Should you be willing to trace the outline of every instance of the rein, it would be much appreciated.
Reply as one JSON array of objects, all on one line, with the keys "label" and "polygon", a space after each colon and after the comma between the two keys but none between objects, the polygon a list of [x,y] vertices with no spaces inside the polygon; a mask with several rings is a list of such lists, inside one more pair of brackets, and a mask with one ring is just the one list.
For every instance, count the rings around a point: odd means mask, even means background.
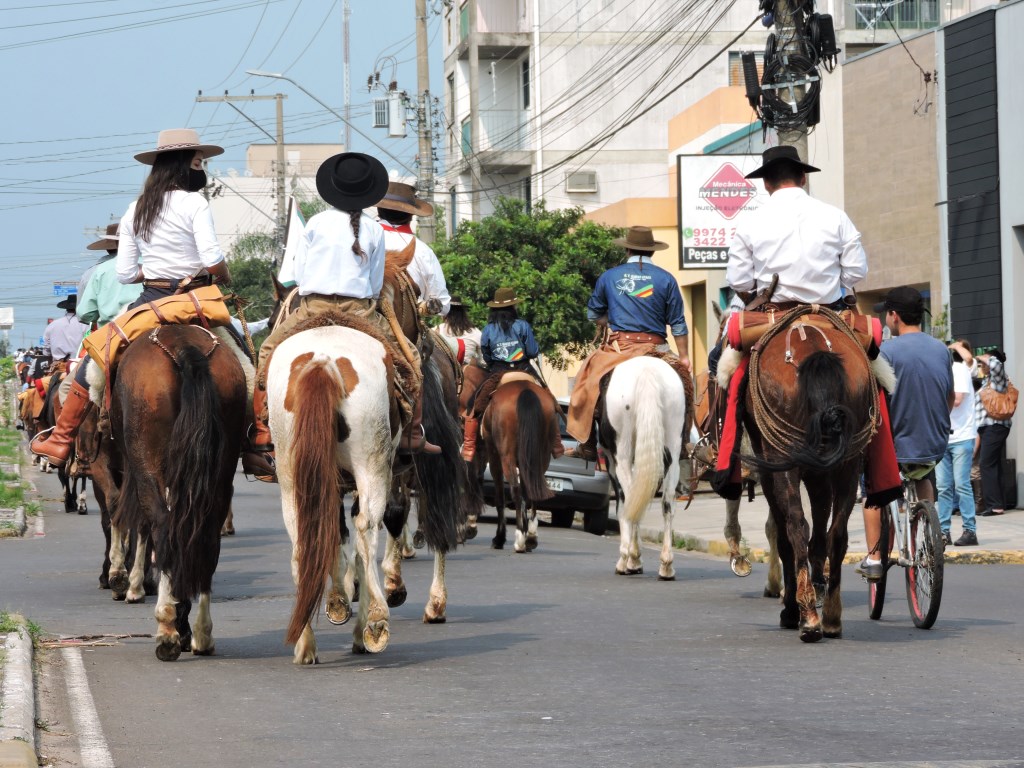
[{"label": "rein", "polygon": [[[818,305],[803,305],[788,313],[784,321],[771,326],[751,350],[748,375],[749,388],[756,424],[766,442],[785,456],[793,455],[806,441],[806,431],[801,427],[778,418],[766,403],[760,382],[760,357],[772,338],[787,331],[785,363],[795,365],[790,344],[792,332],[796,327],[792,321],[806,314],[819,314],[828,319],[836,329],[852,340],[858,349],[862,349],[861,341],[836,312]],[[872,401],[866,425],[852,437],[847,456],[853,456],[863,451],[877,430],[877,421],[879,409],[877,383],[869,368],[870,389]],[[799,324],[800,339],[807,340],[803,327],[813,327]],[[825,339],[830,353],[832,346],[823,332],[818,329]]]}]

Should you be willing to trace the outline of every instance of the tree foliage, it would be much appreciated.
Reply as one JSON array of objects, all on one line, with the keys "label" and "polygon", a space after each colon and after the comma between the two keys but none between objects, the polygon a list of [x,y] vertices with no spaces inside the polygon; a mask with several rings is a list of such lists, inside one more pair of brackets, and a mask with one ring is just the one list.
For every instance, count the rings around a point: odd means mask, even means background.
[{"label": "tree foliage", "polygon": [[477,222],[463,221],[451,238],[437,241],[433,247],[443,267],[450,294],[462,297],[475,324],[481,327],[486,323],[488,311],[486,304],[500,286],[512,287],[523,301],[516,309],[533,327],[542,353],[555,367],[564,367],[568,357],[583,357],[594,337],[595,325],[586,318],[586,303],[600,274],[623,260],[624,252],[611,241],[621,235],[621,230],[583,220],[583,208],[548,211],[543,202],[534,205],[529,213],[520,199],[500,198],[494,214]]}]

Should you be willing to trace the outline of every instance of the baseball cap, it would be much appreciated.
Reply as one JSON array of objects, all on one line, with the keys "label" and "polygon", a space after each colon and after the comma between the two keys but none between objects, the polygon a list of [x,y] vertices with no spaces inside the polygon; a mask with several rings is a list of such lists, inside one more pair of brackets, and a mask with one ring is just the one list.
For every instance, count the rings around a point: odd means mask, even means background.
[{"label": "baseball cap", "polygon": [[922,311],[926,309],[922,295],[917,289],[909,286],[902,286],[893,289],[888,292],[882,301],[874,305],[874,312],[879,313],[884,311],[895,310]]}]

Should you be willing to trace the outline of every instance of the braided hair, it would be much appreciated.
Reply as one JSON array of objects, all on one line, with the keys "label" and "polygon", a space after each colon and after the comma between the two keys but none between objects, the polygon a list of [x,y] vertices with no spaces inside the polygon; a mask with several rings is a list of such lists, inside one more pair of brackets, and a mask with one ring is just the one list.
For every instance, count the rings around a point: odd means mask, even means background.
[{"label": "braided hair", "polygon": [[347,211],[350,217],[350,223],[353,234],[353,238],[352,252],[360,257],[363,262],[368,257],[362,248],[359,240],[360,220],[362,214],[361,210]]}]

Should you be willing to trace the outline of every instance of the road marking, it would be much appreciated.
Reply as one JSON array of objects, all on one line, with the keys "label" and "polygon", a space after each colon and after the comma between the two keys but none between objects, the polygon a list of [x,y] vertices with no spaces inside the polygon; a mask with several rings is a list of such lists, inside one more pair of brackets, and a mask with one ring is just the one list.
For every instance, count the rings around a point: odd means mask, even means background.
[{"label": "road marking", "polygon": [[80,648],[65,648],[61,650],[65,661],[65,678],[68,691],[74,720],[79,737],[80,752],[82,760],[82,768],[114,768],[114,763],[103,734],[98,715],[90,690]]}]

